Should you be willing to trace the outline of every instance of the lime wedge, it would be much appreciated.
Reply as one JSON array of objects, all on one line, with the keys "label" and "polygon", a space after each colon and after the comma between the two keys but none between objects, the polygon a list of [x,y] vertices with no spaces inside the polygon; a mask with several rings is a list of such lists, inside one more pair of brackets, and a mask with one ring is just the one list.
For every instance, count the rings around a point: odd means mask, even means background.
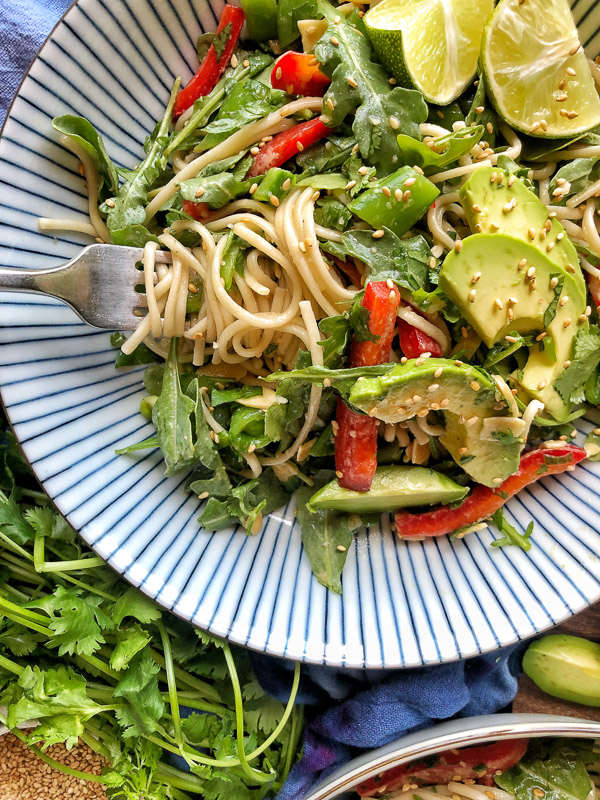
[{"label": "lime wedge", "polygon": [[527,134],[551,138],[574,137],[600,125],[600,100],[583,50],[580,44],[576,26],[571,13],[568,0],[501,0],[487,26],[483,37],[481,60],[488,92],[499,114],[513,127]]},{"label": "lime wedge", "polygon": [[364,20],[371,41],[381,62],[402,85],[419,89],[428,101],[440,105],[445,105],[455,100],[475,77],[483,31],[494,6],[494,0],[382,0],[365,15]]}]

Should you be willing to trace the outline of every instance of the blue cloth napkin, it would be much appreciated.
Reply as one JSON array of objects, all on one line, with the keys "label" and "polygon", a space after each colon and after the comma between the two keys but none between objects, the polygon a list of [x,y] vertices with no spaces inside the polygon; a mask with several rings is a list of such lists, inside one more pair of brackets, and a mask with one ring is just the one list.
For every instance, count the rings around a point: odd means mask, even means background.
[{"label": "blue cloth napkin", "polygon": [[[306,704],[305,752],[302,761],[294,767],[285,785],[278,796],[278,800],[301,800],[317,782],[363,751],[384,745],[412,731],[428,727],[438,721],[457,716],[462,717],[493,713],[506,707],[515,696],[524,644],[521,644],[465,661],[417,669],[372,671],[342,670],[309,665],[303,668],[299,701]],[[288,698],[293,664],[251,652],[251,662],[261,684],[266,691],[283,701]]]},{"label": "blue cloth napkin", "polygon": [[[498,711],[510,703],[516,692],[522,646],[462,662],[405,671],[375,671],[339,670],[313,666],[304,667],[299,701],[307,705],[304,759],[294,768],[280,796],[280,800],[300,800],[317,781],[363,750],[383,745],[409,732],[454,716],[468,716]],[[0,123],[4,119],[10,103],[29,64],[61,15],[71,5],[71,0],[0,0]],[[284,702],[289,694],[293,664],[252,652],[252,664],[264,689]]]}]

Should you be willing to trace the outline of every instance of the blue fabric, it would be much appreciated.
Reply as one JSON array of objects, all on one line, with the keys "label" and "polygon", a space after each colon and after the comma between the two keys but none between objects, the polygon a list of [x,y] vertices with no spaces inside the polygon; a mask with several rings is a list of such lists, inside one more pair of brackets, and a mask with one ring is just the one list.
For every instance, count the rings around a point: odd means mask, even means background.
[{"label": "blue fabric", "polygon": [[[304,758],[293,770],[280,796],[280,800],[300,800],[316,782],[363,750],[383,745],[408,732],[454,716],[468,716],[498,711],[510,703],[516,692],[522,646],[462,662],[407,671],[377,671],[339,670],[313,666],[304,667],[299,700],[307,705],[307,720]],[[0,0],[0,123],[4,118],[11,101],[27,68],[47,35],[70,4],[72,0]],[[292,663],[252,653],[251,660],[263,689],[285,701],[290,691]]]},{"label": "blue fabric", "polygon": [[71,4],[71,0],[0,0],[0,125],[4,120],[7,110],[29,65],[46,38],[60,17]]},{"label": "blue fabric", "polygon": [[[362,751],[384,745],[412,731],[428,727],[437,721],[457,716],[472,716],[500,711],[511,702],[516,692],[523,644],[460,662],[424,668],[398,671],[378,671],[338,670],[312,666],[304,666],[299,700],[307,705],[304,759],[293,769],[277,800],[301,800],[318,781]],[[259,681],[265,690],[282,700],[288,697],[292,664],[253,653],[251,660]]]}]

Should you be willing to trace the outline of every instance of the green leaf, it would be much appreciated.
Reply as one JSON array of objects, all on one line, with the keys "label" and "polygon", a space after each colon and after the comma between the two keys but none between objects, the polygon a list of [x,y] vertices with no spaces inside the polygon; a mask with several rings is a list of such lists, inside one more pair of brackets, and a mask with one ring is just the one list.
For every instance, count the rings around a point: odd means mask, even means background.
[{"label": "green leaf", "polygon": [[133,172],[132,179],[122,186],[115,200],[114,206],[110,211],[107,218],[107,226],[111,234],[116,231],[117,238],[122,235],[122,231],[130,226],[144,225],[146,214],[145,207],[148,201],[148,191],[160,174],[162,167],[161,161],[164,150],[168,143],[168,135],[171,123],[173,107],[179,87],[178,80],[173,89],[163,118],[148,141],[147,155],[143,161]]},{"label": "green leaf", "polygon": [[315,223],[327,228],[331,228],[341,231],[345,230],[352,218],[352,214],[343,203],[330,196],[325,196],[317,201],[317,206],[314,213]]},{"label": "green leaf", "polygon": [[27,656],[34,652],[39,642],[43,640],[42,637],[34,633],[24,626],[14,623],[6,624],[5,628],[0,634],[0,653],[5,649],[14,655],[20,657]]},{"label": "green leaf", "polygon": [[312,572],[320,583],[335,592],[341,593],[341,573],[347,557],[348,550],[352,542],[353,534],[349,527],[347,516],[328,510],[309,511],[308,502],[317,489],[327,481],[321,481],[310,487],[303,487],[297,491],[298,512],[297,519],[301,528],[302,543],[311,565]]},{"label": "green leaf", "polygon": [[172,476],[194,464],[195,454],[191,423],[191,415],[195,408],[193,400],[182,392],[177,358],[178,350],[178,338],[172,338],[166,363],[161,393],[152,410],[152,417],[157,430],[157,435],[167,468],[164,475]]},{"label": "green leaf", "polygon": [[100,178],[98,188],[99,194],[104,187],[109,194],[117,194],[119,186],[118,174],[114,164],[108,155],[102,138],[87,119],[71,115],[64,115],[54,119],[52,124],[55,130],[69,137],[85,150],[92,160]]},{"label": "green leaf", "polygon": [[303,19],[311,19],[316,17],[317,13],[317,4],[316,0],[278,0],[277,9],[277,17],[278,37],[281,47],[285,48],[298,38],[300,34],[297,23]]},{"label": "green leaf", "polygon": [[285,92],[273,89],[257,80],[247,79],[239,83],[235,83],[223,102],[216,118],[207,125],[203,131],[206,135],[198,147],[198,151],[205,151],[209,150],[245,126],[267,116],[273,111],[281,107],[287,101],[288,97]]},{"label": "green leaf", "polygon": [[554,289],[554,295],[553,299],[545,311],[543,319],[543,324],[544,328],[548,328],[556,314],[565,279],[565,273],[559,274],[552,274],[551,278],[557,278],[557,283]]},{"label": "green leaf", "polygon": [[[356,24],[357,17],[349,21],[339,15],[332,5],[320,0],[318,8],[330,25],[315,47],[315,55],[332,81],[325,96],[326,110],[330,100],[335,107],[323,113],[323,121],[333,127],[339,126],[350,113],[355,112],[352,128],[363,157],[387,171],[400,154],[397,138],[399,132],[420,140],[419,124],[427,120],[428,110],[421,92],[397,87],[391,90],[386,71],[381,65],[372,60],[373,53],[369,41]],[[357,87],[350,86],[347,77],[352,77]],[[391,128],[390,118],[397,120],[397,127]]]},{"label": "green leaf", "polygon": [[285,708],[284,704],[266,695],[255,676],[242,686],[242,693],[244,700],[244,718],[250,730],[261,731],[267,735],[273,732],[282,718]]},{"label": "green leaf", "polygon": [[117,368],[156,363],[160,361],[160,357],[149,348],[142,342],[135,349],[131,354],[126,354],[119,350],[115,360],[115,367]]},{"label": "green leaf", "polygon": [[116,600],[112,613],[112,618],[116,626],[120,627],[123,620],[127,617],[131,617],[144,624],[148,624],[161,619],[161,612],[158,606],[135,587],[128,587],[122,595]]},{"label": "green leaf", "polygon": [[142,224],[130,224],[119,230],[111,230],[111,240],[113,244],[138,248],[144,248],[148,242],[153,242],[160,244],[158,238],[153,234]]},{"label": "green leaf", "polygon": [[114,690],[115,697],[122,697],[127,704],[117,710],[116,714],[123,729],[122,734],[125,739],[137,736],[149,735],[158,729],[160,720],[164,713],[164,704],[159,687],[157,677],[160,670],[158,665],[154,662],[148,650],[144,649],[132,658],[122,677]]},{"label": "green leaf", "polygon": [[110,666],[117,671],[121,671],[128,665],[132,658],[146,646],[151,640],[150,634],[138,625],[134,625],[117,631],[115,646],[110,656]]},{"label": "green leaf", "polygon": [[580,330],[575,339],[574,352],[570,366],[559,375],[554,384],[556,390],[565,402],[579,403],[584,401],[585,397],[584,392],[585,383],[595,371],[600,363],[600,328],[592,324],[588,330]]},{"label": "green leaf", "polygon": [[203,511],[198,520],[200,527],[209,531],[216,531],[226,529],[238,523],[238,517],[230,513],[229,508],[229,503],[225,500],[220,500],[214,497],[210,497],[207,502]]},{"label": "green leaf", "polygon": [[497,547],[502,547],[516,545],[526,552],[531,549],[531,545],[530,538],[534,529],[534,521],[530,522],[524,533],[521,533],[505,519],[502,508],[492,515],[492,520],[500,532],[504,534],[503,537],[492,542],[492,546]]},{"label": "green leaf", "polygon": [[525,758],[517,765],[495,778],[496,783],[503,789],[515,795],[518,800],[531,800],[537,790],[543,792],[544,800],[586,800],[592,788],[592,782],[584,764],[578,756],[567,744],[558,748],[551,757],[543,760]]},{"label": "green leaf", "polygon": [[235,273],[243,275],[244,269],[244,253],[248,245],[231,231],[228,235],[228,240],[223,252],[220,269],[220,274],[224,281],[225,290],[229,292],[232,286]]},{"label": "green leaf", "polygon": [[0,491],[0,531],[7,535],[16,543],[21,545],[34,538],[34,529],[28,522],[22,512],[13,495],[7,497],[4,493]]},{"label": "green leaf", "polygon": [[590,461],[600,461],[600,436],[593,431],[597,430],[595,428],[586,438],[584,446],[587,456]]},{"label": "green leaf", "polygon": [[207,203],[212,209],[217,209],[247,193],[251,185],[251,181],[241,181],[228,171],[207,176],[200,176],[180,183],[181,196],[187,201]]},{"label": "green leaf", "polygon": [[304,369],[273,373],[265,379],[269,381],[287,380],[291,382],[299,381],[312,383],[323,387],[323,381],[327,380],[341,395],[347,397],[356,381],[360,378],[378,377],[387,374],[395,365],[391,363],[386,364],[345,369],[330,369],[320,366],[312,366]]},{"label": "green leaf", "polygon": [[402,134],[397,137],[401,155],[399,163],[411,166],[418,166],[427,171],[438,171],[457,161],[462,156],[469,152],[482,138],[484,131],[484,126],[479,125],[460,129],[454,132],[435,139],[435,150],[412,137]]},{"label": "green leaf", "polygon": [[342,242],[347,252],[362,261],[369,267],[368,274],[368,281],[385,281],[389,279],[398,285],[412,292],[422,289],[426,291],[430,288],[430,274],[429,263],[431,256],[431,250],[425,239],[420,235],[406,240],[401,239],[388,229],[384,229],[384,234],[381,238],[373,239],[371,230],[351,230],[342,234]]},{"label": "green leaf", "polygon": [[319,344],[323,349],[323,365],[329,368],[336,368],[341,366],[344,362],[345,356],[352,337],[352,327],[348,315],[344,315],[327,317],[319,322],[319,328],[324,334],[328,334],[328,338],[320,340]]},{"label": "green leaf", "polygon": [[551,181],[549,188],[551,195],[558,185],[557,181],[561,179],[562,189],[566,186],[562,181],[570,185],[567,192],[559,198],[558,204],[565,205],[568,198],[580,193],[587,189],[600,178],[600,158],[577,158],[570,161],[556,172]]},{"label": "green leaf", "polygon": [[202,494],[207,491],[213,496],[227,496],[231,487],[227,472],[215,443],[211,437],[209,428],[202,409],[202,393],[197,378],[188,387],[187,392],[194,400],[195,439],[194,446],[194,456],[197,462],[206,470],[208,474],[201,476],[194,474],[194,479],[190,486],[190,490],[198,494]]}]

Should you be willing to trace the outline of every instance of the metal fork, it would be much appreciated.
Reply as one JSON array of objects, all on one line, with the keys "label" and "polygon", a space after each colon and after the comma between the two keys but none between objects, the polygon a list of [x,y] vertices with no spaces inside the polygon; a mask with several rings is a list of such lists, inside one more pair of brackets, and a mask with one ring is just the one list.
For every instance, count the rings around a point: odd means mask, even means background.
[{"label": "metal fork", "polygon": [[[146,305],[145,294],[136,291],[136,286],[144,283],[143,273],[135,266],[142,260],[143,250],[139,248],[101,244],[94,244],[87,247],[75,258],[66,264],[46,270],[30,270],[0,267],[0,291],[19,291],[46,294],[66,302],[88,325],[114,330],[134,330],[140,322],[140,309]],[[156,263],[171,263],[171,253],[156,251]]]}]

